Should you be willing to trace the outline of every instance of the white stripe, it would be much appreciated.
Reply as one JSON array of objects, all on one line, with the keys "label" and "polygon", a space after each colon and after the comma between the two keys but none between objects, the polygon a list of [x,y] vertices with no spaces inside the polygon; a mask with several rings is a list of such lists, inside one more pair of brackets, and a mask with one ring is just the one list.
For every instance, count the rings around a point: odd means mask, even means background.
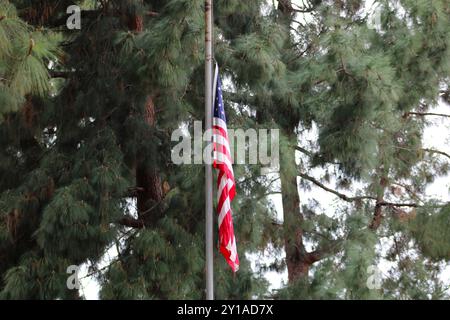
[{"label": "white stripe", "polygon": [[236,263],[237,255],[236,241],[234,235],[233,235],[232,239],[230,239],[226,247],[227,249],[230,253],[230,259],[233,263],[237,272],[238,268],[239,270],[239,265]]},{"label": "white stripe", "polygon": [[215,103],[217,87],[217,82],[219,74],[219,70],[218,65],[216,62],[215,67],[213,83],[213,97],[212,102],[213,100],[213,106]]},{"label": "white stripe", "polygon": [[[220,199],[221,194],[223,190],[226,185],[227,185],[228,187],[229,183],[228,179],[226,175],[223,175],[222,177],[219,185],[217,195],[218,193],[218,199]],[[228,189],[229,191],[229,188]]]},{"label": "white stripe", "polygon": [[227,186],[229,191],[230,189],[231,191],[231,189],[234,185],[234,183],[232,179],[228,179],[228,186]]},{"label": "white stripe", "polygon": [[226,215],[231,209],[230,204],[229,197],[226,197],[222,205],[222,206],[218,219],[218,224],[220,229],[221,223],[222,225],[223,220]]},{"label": "white stripe", "polygon": [[227,132],[227,127],[226,122],[222,120],[223,119],[217,117],[213,117],[213,125],[215,125],[223,129]]},{"label": "white stripe", "polygon": [[217,195],[218,193],[218,200],[220,199],[221,195],[222,192],[225,187],[226,184],[228,192],[233,186],[234,184],[233,180],[226,177],[226,175],[223,175],[222,177],[219,185]]},{"label": "white stripe", "polygon": [[229,249],[230,253],[230,260],[234,262],[236,265],[235,261],[236,261],[237,254],[236,241],[234,236],[233,236],[229,243],[227,247]]},{"label": "white stripe", "polygon": [[217,143],[218,144],[223,145],[230,155],[231,157],[231,154],[229,144],[227,139],[223,136],[219,134],[214,134],[213,137],[213,142]]},{"label": "white stripe", "polygon": [[225,164],[231,173],[234,175],[232,167],[232,165],[229,158],[224,153],[216,151],[214,151],[213,158],[215,160],[220,164]]}]

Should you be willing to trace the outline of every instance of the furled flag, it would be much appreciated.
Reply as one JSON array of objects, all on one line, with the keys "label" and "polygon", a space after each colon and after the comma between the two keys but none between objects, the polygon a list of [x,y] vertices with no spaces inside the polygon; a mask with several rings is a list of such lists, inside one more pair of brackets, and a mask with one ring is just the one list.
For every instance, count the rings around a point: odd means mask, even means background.
[{"label": "furled flag", "polygon": [[218,189],[217,193],[218,199],[218,204],[217,208],[218,214],[219,238],[220,251],[235,273],[239,268],[239,262],[232,218],[231,203],[235,195],[235,183],[232,165],[232,161],[227,130],[227,127],[222,94],[221,82],[217,66],[216,65],[215,80],[215,91],[213,123],[214,166],[218,171]]}]

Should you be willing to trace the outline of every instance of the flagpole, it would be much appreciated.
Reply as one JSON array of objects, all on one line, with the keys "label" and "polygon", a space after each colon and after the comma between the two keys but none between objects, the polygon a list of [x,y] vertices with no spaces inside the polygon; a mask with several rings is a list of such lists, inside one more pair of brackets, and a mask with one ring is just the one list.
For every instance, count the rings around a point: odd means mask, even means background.
[{"label": "flagpole", "polygon": [[[205,240],[206,244],[205,248],[206,268],[206,300],[214,300],[213,269],[213,207],[212,198],[213,194],[212,177],[212,165],[205,160],[205,219],[206,223],[205,228]],[[212,21],[212,10],[213,0],[205,0],[205,130],[211,130],[212,126],[212,98],[213,94],[212,89],[213,82],[212,75]]]}]

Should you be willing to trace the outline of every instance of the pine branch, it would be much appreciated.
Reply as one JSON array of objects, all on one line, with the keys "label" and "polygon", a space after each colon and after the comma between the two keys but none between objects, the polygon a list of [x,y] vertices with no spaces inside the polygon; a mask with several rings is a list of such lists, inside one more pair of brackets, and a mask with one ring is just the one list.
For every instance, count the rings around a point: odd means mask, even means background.
[{"label": "pine branch", "polygon": [[[373,196],[355,196],[351,197],[337,191],[326,186],[316,179],[303,173],[299,173],[300,177],[309,181],[326,191],[331,193],[337,196],[341,199],[347,202],[353,202],[363,200],[373,200],[375,201],[380,200]],[[375,205],[380,207],[384,206],[395,207],[403,207],[426,208],[438,208],[443,207],[448,205],[450,203],[445,203],[437,205],[422,205],[415,203],[399,203],[383,201],[380,201]]]},{"label": "pine branch", "polygon": [[[311,158],[315,157],[316,155],[312,152],[300,146],[294,145],[296,146],[293,146],[296,150],[310,157]],[[330,161],[327,161],[328,164],[333,165],[339,165],[342,163]]]},{"label": "pine branch", "polygon": [[[161,199],[161,200],[155,203],[151,207],[146,210],[139,213],[139,218],[135,218],[128,215],[121,218],[118,222],[121,225],[136,229],[141,229],[145,227],[146,221],[146,216],[154,210],[162,205],[167,198],[167,193],[165,193]],[[128,195],[132,197],[137,197],[137,195],[145,189],[141,187],[130,187],[128,190]]]},{"label": "pine branch", "polygon": [[447,153],[442,151],[433,149],[426,148],[422,149],[422,150],[426,152],[439,154],[444,156],[450,159],[450,154]]},{"label": "pine branch", "polygon": [[121,260],[115,260],[113,261],[107,265],[99,269],[97,269],[87,274],[83,277],[78,280],[81,280],[92,277],[93,276],[106,270],[116,263],[120,261]]},{"label": "pine branch", "polygon": [[325,245],[309,253],[308,255],[311,262],[312,263],[316,262],[328,257],[336,254],[340,251],[342,250],[342,245],[345,241],[342,239],[335,239],[337,240],[332,240]]},{"label": "pine branch", "polygon": [[128,194],[126,194],[130,197],[137,197],[137,194],[140,192],[144,191],[144,189],[140,187],[134,186],[136,187],[129,187],[128,190]]},{"label": "pine branch", "polygon": [[337,191],[326,186],[319,181],[314,178],[303,173],[299,173],[299,176],[313,183],[317,186],[330,193],[334,194],[343,200],[349,202],[351,202],[363,200],[376,200],[376,197],[370,196],[355,196],[351,197]]},{"label": "pine branch", "polygon": [[[90,272],[80,279],[85,279],[91,277],[108,269],[113,265],[118,262],[123,262],[121,258],[120,251],[117,247],[118,259],[112,260],[111,259],[110,263],[103,267],[99,269],[97,268],[91,272]],[[129,234],[134,230],[131,230],[124,233],[120,237],[116,239],[115,244],[113,244],[117,246],[117,242],[119,242],[127,236],[130,236],[129,239],[133,238],[136,234]],[[105,248],[104,252],[108,252],[113,246],[112,246]]]},{"label": "pine branch", "polygon": [[402,203],[388,202],[384,201],[377,204],[377,205],[381,206],[398,207],[403,207],[422,208],[442,208],[449,205],[450,203],[450,202],[442,203],[443,204],[429,205],[422,205],[415,203]]},{"label": "pine branch", "polygon": [[165,198],[158,202],[148,209],[140,213],[140,217],[137,219],[130,216],[126,216],[122,218],[119,220],[119,224],[129,227],[137,229],[141,229],[145,227],[145,218],[149,213],[155,209],[162,203]]},{"label": "pine branch", "polygon": [[418,201],[422,202],[423,204],[423,201],[419,195],[418,195],[416,191],[415,191],[409,186],[405,184],[397,182],[393,182],[390,184],[399,186],[403,188],[404,188],[407,193],[413,198]]},{"label": "pine branch", "polygon": [[381,206],[398,207],[414,207],[412,208],[422,207],[422,206],[416,203],[396,203],[390,202],[382,201],[376,204],[381,207]]},{"label": "pine branch", "polygon": [[408,112],[403,115],[404,119],[405,118],[411,115],[420,116],[435,116],[446,117],[450,118],[450,114],[435,113],[423,112]]},{"label": "pine branch", "polygon": [[145,224],[143,220],[141,219],[136,219],[130,216],[124,216],[126,217],[121,218],[118,223],[124,226],[129,227],[135,229],[141,229],[145,227]]},{"label": "pine branch", "polygon": [[385,191],[388,183],[387,174],[385,170],[382,169],[384,168],[379,168],[377,174],[381,175],[381,177],[379,183],[379,188],[376,195],[376,203],[375,205],[373,217],[371,222],[369,226],[369,228],[373,230],[377,230],[381,224],[383,219],[383,209],[382,211],[383,205],[381,204],[385,202],[384,197]]},{"label": "pine branch", "polygon": [[310,7],[312,8],[301,9],[297,9],[293,8],[292,9],[293,12],[302,13],[310,13],[314,11],[316,9],[314,8]]},{"label": "pine branch", "polygon": [[300,152],[309,156],[309,157],[313,157],[315,155],[312,152],[300,146],[294,146],[295,149]]},{"label": "pine branch", "polygon": [[278,227],[282,228],[283,226],[283,222],[279,221],[275,219],[272,219],[271,224]]}]

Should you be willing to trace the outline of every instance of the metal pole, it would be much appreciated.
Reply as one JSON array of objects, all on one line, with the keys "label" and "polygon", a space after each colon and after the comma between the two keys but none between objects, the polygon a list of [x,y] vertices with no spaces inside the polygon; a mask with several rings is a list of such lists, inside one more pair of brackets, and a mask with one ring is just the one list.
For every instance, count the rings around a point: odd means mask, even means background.
[{"label": "metal pole", "polygon": [[[206,220],[205,233],[205,240],[206,244],[205,248],[206,264],[206,300],[214,300],[213,271],[213,205],[212,198],[213,194],[212,181],[212,165],[205,162],[205,216]],[[213,83],[212,74],[212,4],[213,0],[205,0],[205,130],[212,130],[212,87]]]}]

